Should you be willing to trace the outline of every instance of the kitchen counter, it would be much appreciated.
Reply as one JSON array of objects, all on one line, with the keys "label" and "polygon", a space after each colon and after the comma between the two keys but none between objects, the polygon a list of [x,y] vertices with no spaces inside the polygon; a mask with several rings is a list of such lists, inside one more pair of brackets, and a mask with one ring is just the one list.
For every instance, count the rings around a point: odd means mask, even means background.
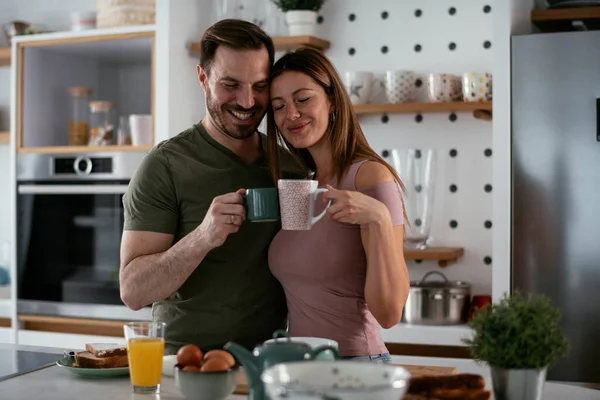
[{"label": "kitchen counter", "polygon": [[[3,400],[32,399],[59,400],[79,400],[83,398],[87,400],[105,399],[124,400],[142,399],[169,400],[184,399],[175,385],[174,378],[162,377],[161,395],[155,397],[146,395],[133,394],[128,376],[108,379],[84,379],[56,366],[51,366],[1,381],[0,382],[0,392]],[[600,390],[592,390],[558,383],[548,382],[545,386],[543,400],[600,400]],[[61,358],[63,350],[51,348],[0,344],[0,350],[9,349],[26,350],[56,354],[57,359]],[[235,400],[248,399],[242,395],[231,395],[228,400]],[[7,360],[0,360],[1,364]]]}]

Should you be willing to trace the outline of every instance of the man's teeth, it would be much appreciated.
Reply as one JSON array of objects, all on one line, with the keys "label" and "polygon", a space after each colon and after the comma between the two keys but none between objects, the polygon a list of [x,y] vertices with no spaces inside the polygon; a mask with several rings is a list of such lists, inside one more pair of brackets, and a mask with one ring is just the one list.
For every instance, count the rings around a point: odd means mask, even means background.
[{"label": "man's teeth", "polygon": [[231,111],[232,114],[237,118],[243,120],[245,120],[250,119],[253,113],[242,113],[234,111]]}]

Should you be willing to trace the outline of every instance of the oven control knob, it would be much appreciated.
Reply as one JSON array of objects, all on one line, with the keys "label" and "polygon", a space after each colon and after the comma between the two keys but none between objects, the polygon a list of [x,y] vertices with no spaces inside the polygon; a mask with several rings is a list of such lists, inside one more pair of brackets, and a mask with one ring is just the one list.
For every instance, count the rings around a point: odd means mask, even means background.
[{"label": "oven control knob", "polygon": [[74,164],[74,170],[77,175],[89,175],[92,169],[92,161],[86,156],[79,156],[75,159]]}]

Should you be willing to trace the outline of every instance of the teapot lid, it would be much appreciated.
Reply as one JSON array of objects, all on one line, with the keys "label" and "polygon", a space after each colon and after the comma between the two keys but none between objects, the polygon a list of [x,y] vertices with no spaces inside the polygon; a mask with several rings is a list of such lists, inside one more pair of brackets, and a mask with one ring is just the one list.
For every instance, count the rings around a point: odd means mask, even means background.
[{"label": "teapot lid", "polygon": [[262,345],[254,349],[254,356],[261,354],[265,355],[281,353],[298,352],[303,352],[310,351],[311,347],[306,343],[292,341],[286,330],[278,330],[273,333],[273,338]]}]

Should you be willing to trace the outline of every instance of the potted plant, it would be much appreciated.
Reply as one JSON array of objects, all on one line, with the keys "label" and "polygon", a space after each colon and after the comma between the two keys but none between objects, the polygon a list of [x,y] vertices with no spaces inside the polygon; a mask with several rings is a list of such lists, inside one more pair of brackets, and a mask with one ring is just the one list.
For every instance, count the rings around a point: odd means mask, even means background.
[{"label": "potted plant", "polygon": [[317,21],[317,13],[322,7],[326,0],[271,0],[277,7],[281,9],[285,16],[285,20],[291,36],[314,35]]},{"label": "potted plant", "polygon": [[517,290],[511,297],[505,296],[497,303],[476,311],[470,323],[474,336],[462,340],[468,347],[473,358],[477,361],[487,364],[491,368],[492,384],[496,400],[541,400],[547,369],[554,365],[559,359],[566,356],[570,347],[568,339],[563,333],[560,325],[561,311],[551,305],[549,298],[542,296],[525,295]]}]

